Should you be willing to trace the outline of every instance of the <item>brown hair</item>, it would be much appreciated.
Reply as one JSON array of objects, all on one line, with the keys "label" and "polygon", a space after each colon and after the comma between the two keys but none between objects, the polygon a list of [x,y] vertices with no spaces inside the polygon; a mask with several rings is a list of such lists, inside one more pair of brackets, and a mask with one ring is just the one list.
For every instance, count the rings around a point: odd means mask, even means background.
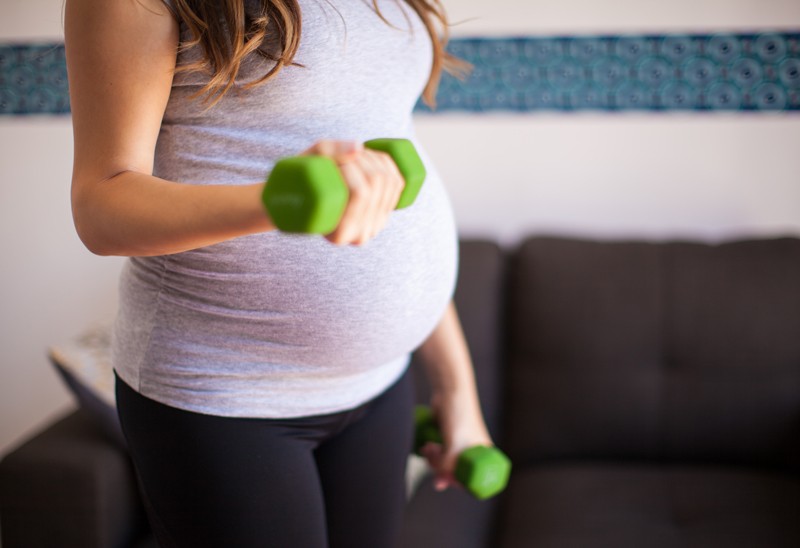
[{"label": "brown hair", "polygon": [[[274,76],[285,66],[295,64],[293,60],[298,49],[301,35],[302,19],[298,0],[260,0],[258,13],[248,13],[244,7],[244,0],[173,0],[175,15],[186,24],[193,38],[180,46],[187,49],[199,45],[204,53],[203,59],[191,64],[179,67],[178,71],[205,72],[211,75],[209,82],[198,92],[198,96],[205,94],[209,108],[218,102],[233,86],[244,59],[254,53],[275,62],[274,66],[263,76],[243,86],[249,88],[262,84]],[[433,42],[433,63],[431,73],[423,93],[423,100],[431,107],[435,107],[435,96],[443,70],[460,77],[465,76],[470,67],[468,63],[453,56],[445,50],[449,35],[446,15],[440,0],[405,0],[421,18]],[[278,38],[279,47],[276,53],[261,48],[269,32]],[[380,17],[386,22],[377,5],[377,0],[373,0],[373,6]]]}]

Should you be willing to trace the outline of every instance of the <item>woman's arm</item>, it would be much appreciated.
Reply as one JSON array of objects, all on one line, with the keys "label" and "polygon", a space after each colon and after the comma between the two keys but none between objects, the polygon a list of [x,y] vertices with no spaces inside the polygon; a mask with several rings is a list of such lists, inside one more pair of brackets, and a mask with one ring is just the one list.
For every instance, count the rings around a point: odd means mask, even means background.
[{"label": "woman's arm", "polygon": [[263,183],[243,186],[197,186],[169,182],[152,176],[155,145],[171,87],[178,43],[178,24],[161,0],[67,0],[65,17],[65,39],[74,133],[74,164],[72,182],[73,216],[78,233],[87,247],[95,253],[107,255],[148,255],[173,253],[272,228],[259,200]]},{"label": "woman's arm", "polygon": [[452,476],[456,460],[461,451],[475,445],[493,445],[481,412],[472,362],[455,306],[451,302],[437,327],[419,349],[418,353],[432,387],[432,407],[442,432],[444,444],[442,448],[430,444],[422,451],[437,473],[436,487],[441,490],[456,482]]},{"label": "woman's arm", "polygon": [[[155,146],[170,92],[179,42],[179,25],[161,0],[66,0],[65,39],[75,146],[72,185],[73,218],[80,238],[96,254],[138,256],[175,253],[275,228],[260,202],[264,184],[202,186],[165,181],[152,175]],[[364,244],[383,228],[404,186],[399,171],[387,155],[346,141],[318,141],[306,153],[330,156],[338,163],[351,195],[340,224],[328,239],[337,244]]]}]

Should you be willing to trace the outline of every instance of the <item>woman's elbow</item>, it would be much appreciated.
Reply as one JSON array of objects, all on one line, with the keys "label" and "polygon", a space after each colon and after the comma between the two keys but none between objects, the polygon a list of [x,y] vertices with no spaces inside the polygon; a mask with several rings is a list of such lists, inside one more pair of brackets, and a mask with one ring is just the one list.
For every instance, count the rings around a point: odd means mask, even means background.
[{"label": "woman's elbow", "polygon": [[84,219],[82,215],[73,212],[73,220],[76,231],[79,238],[88,251],[99,256],[109,256],[116,255],[114,248],[103,236],[99,230],[90,222]]},{"label": "woman's elbow", "polygon": [[81,189],[79,184],[73,182],[72,199],[72,211],[73,223],[78,236],[85,247],[93,254],[101,256],[108,256],[117,254],[110,240],[108,232],[109,227],[98,214],[99,210],[92,202],[91,192],[86,189]]}]

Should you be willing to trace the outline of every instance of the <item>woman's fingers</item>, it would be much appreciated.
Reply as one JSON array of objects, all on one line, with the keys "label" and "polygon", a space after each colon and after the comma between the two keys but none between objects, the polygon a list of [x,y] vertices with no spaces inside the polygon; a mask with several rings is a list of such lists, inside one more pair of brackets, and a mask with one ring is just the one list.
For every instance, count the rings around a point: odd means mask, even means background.
[{"label": "woman's fingers", "polygon": [[367,209],[365,213],[361,243],[365,243],[376,236],[385,226],[399,199],[399,191],[402,187],[402,178],[396,166],[389,156],[385,153],[366,149],[363,154],[367,183],[369,187],[369,195]]},{"label": "woman's fingers", "polygon": [[341,245],[360,243],[364,223],[363,219],[367,216],[369,191],[368,190],[368,181],[362,169],[357,165],[357,161],[338,165],[349,191],[349,198],[344,212],[336,229],[326,237],[332,242]]},{"label": "woman's fingers", "polygon": [[357,141],[337,140],[320,140],[300,155],[320,155],[330,157],[337,161],[347,162],[356,157],[364,148],[363,144]]},{"label": "woman's fingers", "polygon": [[434,488],[438,491],[442,491],[450,487],[459,485],[454,475],[456,457],[446,454],[442,445],[440,444],[429,442],[422,447],[420,451],[422,455],[427,461],[434,473]]},{"label": "woman's fingers", "polygon": [[378,227],[378,230],[382,230],[388,220],[388,214],[394,211],[400,199],[400,196],[405,186],[405,182],[397,166],[392,158],[384,152],[370,151],[375,155],[376,161],[380,163],[383,171],[388,176],[378,206],[379,210],[387,212],[387,215],[383,217],[382,222]]},{"label": "woman's fingers", "polygon": [[422,450],[423,454],[428,460],[435,473],[434,486],[437,490],[444,490],[451,486],[460,486],[455,477],[456,465],[461,452],[476,445],[493,446],[493,442],[483,419],[478,402],[473,398],[463,398],[455,397],[451,394],[440,392],[434,392],[431,401],[431,406],[444,443],[440,444],[428,443]]},{"label": "woman's fingers", "polygon": [[404,184],[401,174],[389,155],[382,152],[363,148],[354,150],[334,142],[320,142],[311,149],[312,153],[333,152],[332,157],[337,163],[350,193],[348,204],[336,230],[327,237],[331,242],[342,245],[348,244],[363,245],[375,237],[385,226],[400,197]]}]

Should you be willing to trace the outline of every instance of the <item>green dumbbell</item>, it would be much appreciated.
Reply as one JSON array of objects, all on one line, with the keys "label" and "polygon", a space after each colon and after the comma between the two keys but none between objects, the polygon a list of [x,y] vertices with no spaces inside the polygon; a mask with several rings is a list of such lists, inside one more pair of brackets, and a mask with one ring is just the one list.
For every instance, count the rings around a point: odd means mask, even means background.
[{"label": "green dumbbell", "polygon": [[[498,448],[478,445],[462,451],[458,457],[454,475],[457,481],[469,491],[476,498],[482,500],[490,498],[501,492],[507,485],[511,470],[511,463],[507,456]],[[419,405],[414,409],[415,419],[415,452],[419,454],[422,447],[429,442],[442,443],[442,437],[431,409],[427,406]]]},{"label": "green dumbbell", "polygon": [[[263,203],[276,226],[280,231],[310,234],[330,234],[337,227],[349,199],[349,191],[335,162],[329,157],[312,155],[285,158],[278,161],[269,176],[262,195]],[[410,205],[414,202],[426,176],[425,168],[412,143],[406,139],[376,139],[365,142],[364,147],[389,153],[406,182],[396,208],[400,209]]]}]

